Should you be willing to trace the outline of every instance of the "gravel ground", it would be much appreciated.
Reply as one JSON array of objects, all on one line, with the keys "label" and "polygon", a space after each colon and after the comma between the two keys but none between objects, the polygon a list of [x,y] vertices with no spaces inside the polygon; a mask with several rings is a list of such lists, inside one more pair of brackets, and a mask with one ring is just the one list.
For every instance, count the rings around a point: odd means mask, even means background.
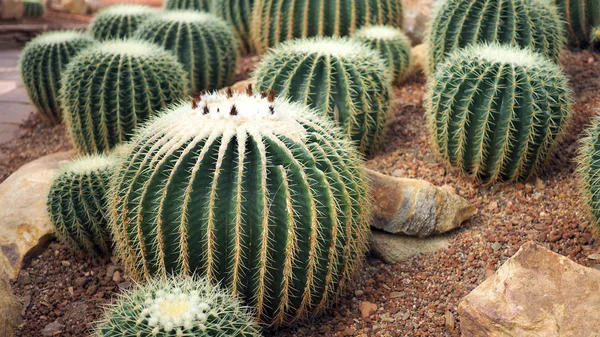
[{"label": "gravel ground", "polygon": [[[563,144],[541,176],[525,184],[499,184],[485,187],[469,181],[439,163],[429,147],[422,103],[424,79],[419,77],[397,89],[397,109],[383,150],[367,163],[369,167],[391,175],[426,179],[437,185],[450,184],[462,196],[471,201],[481,212],[451,235],[452,243],[450,248],[431,255],[414,258],[398,265],[386,265],[376,258],[368,257],[366,265],[357,276],[355,284],[329,312],[309,324],[277,331],[266,331],[265,336],[285,337],[322,336],[460,336],[457,308],[459,301],[517,251],[523,243],[533,240],[584,265],[600,269],[600,262],[587,257],[600,251],[600,242],[595,239],[595,232],[581,207],[577,192],[577,182],[573,174],[577,140],[600,104],[600,55],[585,52],[567,54],[564,63],[576,95],[575,116]],[[46,328],[50,334],[55,327],[59,336],[86,336],[90,323],[98,317],[100,307],[110,301],[112,296],[121,288],[130,286],[128,279],[121,273],[116,260],[92,260],[70,253],[59,243],[53,243],[44,254],[32,260],[13,285],[15,292],[25,301],[24,322],[15,336],[29,337],[42,335],[40,330]],[[11,160],[0,167],[0,180],[25,162],[41,155],[69,147],[62,127],[45,128],[34,117],[24,125],[22,138],[0,149]],[[376,309],[375,314],[362,318],[360,305],[367,307],[372,304]]]}]

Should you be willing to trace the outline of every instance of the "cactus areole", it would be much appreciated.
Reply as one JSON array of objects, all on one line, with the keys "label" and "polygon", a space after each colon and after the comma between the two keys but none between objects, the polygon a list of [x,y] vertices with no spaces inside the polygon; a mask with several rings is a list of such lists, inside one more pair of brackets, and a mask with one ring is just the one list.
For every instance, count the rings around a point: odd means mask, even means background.
[{"label": "cactus areole", "polygon": [[366,181],[360,168],[361,158],[348,139],[331,123],[306,107],[274,97],[274,93],[259,95],[249,94],[213,94],[197,96],[192,102],[173,107],[137,133],[128,157],[117,170],[110,199],[111,223],[118,253],[132,276],[138,278],[175,274],[199,274],[219,282],[245,300],[256,312],[258,318],[269,324],[280,325],[322,312],[347,283],[364,256],[368,231],[369,205]]}]

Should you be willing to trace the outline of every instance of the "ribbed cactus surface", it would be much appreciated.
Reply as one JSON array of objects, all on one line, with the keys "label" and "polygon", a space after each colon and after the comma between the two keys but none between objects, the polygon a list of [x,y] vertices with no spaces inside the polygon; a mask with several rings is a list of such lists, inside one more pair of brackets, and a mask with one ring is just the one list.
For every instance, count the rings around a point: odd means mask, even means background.
[{"label": "ribbed cactus surface", "polygon": [[580,183],[581,194],[589,210],[595,224],[600,227],[600,116],[594,118],[590,127],[586,129],[586,136],[581,141],[581,145],[579,149],[578,165],[577,170]]},{"label": "ribbed cactus surface", "polygon": [[252,51],[253,47],[250,41],[250,30],[254,0],[215,0],[213,4],[214,9],[213,10],[216,14],[228,21],[232,27],[237,38],[240,49],[244,54],[246,54]]},{"label": "ribbed cactus surface", "polygon": [[256,310],[257,317],[267,323],[279,325],[321,312],[350,280],[365,252],[369,218],[367,182],[360,168],[362,162],[357,151],[333,124],[306,107],[269,95],[248,94],[230,95],[214,94],[199,96],[192,102],[172,108],[138,133],[129,156],[117,170],[110,198],[111,223],[117,250],[131,276],[139,278],[172,274],[200,273],[228,288]]},{"label": "ribbed cactus surface", "polygon": [[486,42],[496,42],[513,46],[526,47],[541,53],[555,61],[559,59],[566,42],[564,25],[556,8],[548,0],[447,0],[439,3],[427,37],[429,45],[429,69],[432,73],[436,66],[443,61],[446,55],[454,50],[463,48],[472,44]]},{"label": "ribbed cactus surface", "polygon": [[296,40],[287,42],[265,54],[254,73],[255,82],[259,90],[273,90],[278,94],[316,109],[327,115],[345,130],[363,153],[373,153],[379,146],[383,137],[385,124],[390,108],[390,96],[392,92],[389,75],[385,64],[379,54],[366,45],[348,38],[311,38],[307,40]]},{"label": "ribbed cactus surface", "polygon": [[106,151],[123,142],[129,140],[137,127],[166,106],[183,98],[188,94],[188,81],[187,74],[183,67],[171,53],[149,42],[133,40],[126,41],[117,40],[105,42],[84,51],[75,58],[64,71],[60,95],[65,119],[69,134],[77,150],[83,153],[93,153]]},{"label": "ribbed cactus surface", "polygon": [[47,201],[47,205],[50,218],[56,229],[56,233],[59,239],[75,250],[80,250],[92,256],[109,254],[111,247],[110,233],[108,229],[108,219],[105,206],[108,189],[112,172],[116,165],[117,159],[101,155],[85,156],[63,165],[54,179],[50,189]]},{"label": "ribbed cactus surface", "polygon": [[89,29],[94,38],[101,41],[106,40],[132,37],[134,32],[143,21],[155,14],[155,11],[149,7],[140,5],[125,4],[111,6],[103,10],[96,15],[92,21]]},{"label": "ribbed cactus surface", "polygon": [[165,0],[164,10],[190,10],[207,12],[211,11],[212,4],[213,0]]},{"label": "ribbed cactus surface", "polygon": [[211,14],[189,11],[169,11],[146,21],[138,30],[136,34],[137,37],[157,44],[173,52],[188,71],[192,91],[209,90],[219,89],[231,84],[235,70],[239,52],[236,39],[230,26],[223,20]]},{"label": "ribbed cactus surface", "polygon": [[270,47],[276,46],[286,40],[319,36],[349,36],[362,26],[375,25],[389,25],[402,28],[403,18],[402,4],[401,0],[342,0],[334,1],[312,0],[256,0],[253,11],[251,33],[253,42],[258,52],[263,53]]},{"label": "ribbed cactus surface", "polygon": [[368,45],[374,50],[378,51],[388,66],[388,70],[394,83],[399,83],[404,77],[410,65],[411,41],[401,30],[390,26],[371,26],[362,28],[353,35],[353,38]]},{"label": "ribbed cactus surface", "polygon": [[29,97],[42,116],[50,123],[61,123],[62,116],[58,96],[61,84],[60,80],[62,72],[70,60],[80,51],[93,44],[93,39],[88,35],[73,31],[43,33],[29,42],[25,47],[19,62],[20,74]]},{"label": "ribbed cactus surface", "polygon": [[453,53],[438,67],[431,80],[427,98],[427,113],[430,128],[436,148],[443,160],[471,176],[492,182],[498,180],[524,180],[541,170],[552,149],[561,137],[570,114],[572,97],[566,77],[558,66],[548,59],[529,50],[506,46],[484,44],[471,46]]},{"label": "ribbed cactus surface", "polygon": [[569,40],[572,45],[583,47],[588,46],[593,38],[593,28],[600,26],[600,0],[554,0],[554,2],[559,9],[567,23],[567,30],[571,36]]},{"label": "ribbed cactus surface", "polygon": [[45,11],[45,7],[43,3],[39,0],[23,0],[23,5],[24,9],[23,16],[28,17],[38,17],[43,16],[43,15]]}]

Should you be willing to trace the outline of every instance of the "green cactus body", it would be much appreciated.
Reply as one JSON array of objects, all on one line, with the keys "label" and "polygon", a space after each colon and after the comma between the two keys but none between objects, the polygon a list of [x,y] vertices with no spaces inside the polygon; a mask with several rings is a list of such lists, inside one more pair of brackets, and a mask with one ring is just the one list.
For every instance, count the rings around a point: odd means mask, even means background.
[{"label": "green cactus body", "polygon": [[586,131],[586,136],[581,141],[579,152],[577,172],[579,178],[581,193],[584,201],[588,208],[594,224],[600,228],[600,117],[596,116],[593,120],[591,126]]},{"label": "green cactus body", "polygon": [[29,97],[40,113],[48,122],[55,124],[61,122],[61,109],[58,98],[61,83],[60,82],[61,75],[68,62],[80,51],[93,44],[93,39],[88,35],[73,31],[43,33],[30,41],[25,47],[19,62],[20,74]]},{"label": "green cactus body", "polygon": [[242,52],[245,54],[251,53],[253,47],[250,42],[250,29],[251,25],[252,11],[254,0],[215,0],[214,5],[213,3],[215,13],[230,23],[238,40],[238,43]]},{"label": "green cactus body", "polygon": [[230,26],[223,20],[211,14],[189,11],[170,11],[146,21],[137,31],[136,36],[142,39],[147,40],[162,46],[176,55],[189,72],[192,92],[203,90],[212,90],[219,89],[231,84],[235,70],[239,52],[236,39]]},{"label": "green cactus body", "polygon": [[108,229],[108,219],[105,206],[110,178],[117,161],[113,158],[102,155],[85,156],[63,165],[56,176],[51,186],[47,201],[47,205],[50,218],[56,229],[56,233],[59,239],[75,250],[80,250],[92,256],[109,254],[111,246],[110,233]]},{"label": "green cactus body", "polygon": [[390,97],[393,93],[385,64],[379,54],[363,43],[345,38],[309,38],[311,39],[289,41],[265,54],[254,73],[254,80],[259,90],[267,91],[272,89],[280,95],[305,104],[326,114],[345,130],[363,153],[372,153],[378,148],[384,135],[384,128],[390,109]]},{"label": "green cactus body", "polygon": [[368,45],[375,50],[379,52],[381,56],[387,64],[392,78],[395,83],[399,83],[404,77],[410,65],[411,43],[410,39],[399,29],[389,26],[372,26],[362,28],[352,37]]},{"label": "green cactus body", "polygon": [[593,28],[599,26],[600,26],[600,0],[554,0],[554,2],[567,21],[567,29],[570,35],[570,41],[572,45],[583,47],[588,46],[593,38]]},{"label": "green cactus body", "polygon": [[117,170],[110,195],[111,224],[117,250],[129,274],[137,278],[149,278],[155,275],[192,274],[204,275],[228,288],[254,308],[258,318],[269,324],[280,325],[322,312],[350,280],[365,253],[370,217],[367,181],[361,169],[362,160],[347,138],[333,124],[306,107],[273,96],[212,94],[199,97],[192,103],[174,107],[137,133],[130,155]]},{"label": "green cactus body", "polygon": [[165,0],[164,10],[190,10],[206,12],[211,12],[211,5],[213,0]]},{"label": "green cactus body", "polygon": [[108,307],[103,318],[96,327],[95,337],[137,337],[141,336],[174,337],[179,336],[186,337],[261,337],[260,330],[253,318],[249,308],[245,307],[230,293],[216,286],[212,286],[207,279],[194,277],[190,278],[172,277],[165,279],[155,279],[144,285],[138,285],[132,290],[120,295],[116,302]]},{"label": "green cactus body", "polygon": [[442,159],[470,176],[493,182],[497,180],[525,180],[541,169],[553,147],[558,143],[570,115],[572,98],[567,79],[558,66],[548,59],[529,50],[494,44],[473,46],[454,52],[440,65],[431,79],[427,99],[427,115],[434,144]]},{"label": "green cactus body", "polygon": [[519,47],[527,47],[543,54],[555,61],[559,59],[566,42],[564,26],[559,14],[554,6],[546,0],[449,0],[440,3],[434,15],[427,36],[429,47],[429,71],[432,73],[437,65],[443,61],[447,54],[455,50],[460,49],[472,44],[486,42],[494,42]]},{"label": "green cactus body", "polygon": [[302,0],[256,0],[253,11],[251,34],[253,44],[260,54],[266,52],[268,48],[276,46],[285,40],[300,39],[316,36],[349,36],[362,26],[375,25],[390,25],[401,29],[403,22],[402,0],[352,0],[330,1]]},{"label": "green cactus body", "polygon": [[95,153],[109,150],[118,144],[129,140],[136,127],[147,120],[159,110],[185,97],[188,93],[188,83],[187,74],[183,67],[171,53],[149,42],[133,40],[125,41],[116,40],[102,43],[79,54],[64,71],[60,95],[66,124],[73,143],[80,153]]},{"label": "green cactus body", "polygon": [[140,5],[124,4],[126,5],[119,5],[111,6],[103,10],[96,15],[90,25],[90,32],[96,40],[105,41],[103,40],[118,39],[132,37],[134,33],[140,24],[155,14],[155,11],[149,7]]},{"label": "green cactus body", "polygon": [[40,17],[44,15],[45,8],[43,3],[39,0],[23,0],[23,4],[24,8],[23,16],[28,17]]}]

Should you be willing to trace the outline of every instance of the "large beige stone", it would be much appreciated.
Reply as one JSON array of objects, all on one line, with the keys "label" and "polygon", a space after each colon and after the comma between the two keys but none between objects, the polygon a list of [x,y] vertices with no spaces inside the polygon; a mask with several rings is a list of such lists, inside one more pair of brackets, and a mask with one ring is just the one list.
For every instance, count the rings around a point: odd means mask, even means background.
[{"label": "large beige stone", "polygon": [[13,337],[14,330],[22,321],[21,313],[22,309],[22,305],[12,293],[8,279],[5,273],[0,272],[0,337]]},{"label": "large beige stone", "polygon": [[0,273],[5,272],[10,279],[15,279],[22,265],[23,260],[40,252],[40,248],[49,240],[54,232],[54,227],[50,221],[46,206],[47,195],[54,175],[60,163],[67,160],[72,156],[72,152],[61,152],[40,158],[25,165],[8,177],[0,186]]},{"label": "large beige stone", "polygon": [[508,337],[595,337],[600,335],[600,271],[582,266],[533,242],[529,242],[523,245],[517,253],[498,269],[495,275],[491,276],[464,298],[458,306],[462,336],[475,337],[483,336]]},{"label": "large beige stone", "polygon": [[426,43],[422,43],[411,48],[411,56],[409,68],[406,73],[404,77],[403,81],[406,81],[422,73],[426,73],[428,66],[427,67],[428,61],[427,57],[428,51],[428,47]]},{"label": "large beige stone", "polygon": [[88,3],[84,0],[53,0],[50,4],[51,8],[58,11],[70,13],[83,15],[88,13],[89,9]]},{"label": "large beige stone", "polygon": [[24,9],[23,0],[0,0],[0,20],[21,19],[23,15]]},{"label": "large beige stone", "polygon": [[450,238],[446,236],[433,237],[427,238],[420,238],[410,237],[387,233],[377,230],[373,230],[370,239],[369,245],[372,253],[386,263],[391,264],[397,264],[413,257],[430,254],[440,250],[448,248],[450,244]]},{"label": "large beige stone", "polygon": [[427,25],[429,21],[436,1],[434,0],[403,0],[404,22],[404,30],[411,39],[414,45],[422,43],[425,38],[426,30],[427,32]]}]

